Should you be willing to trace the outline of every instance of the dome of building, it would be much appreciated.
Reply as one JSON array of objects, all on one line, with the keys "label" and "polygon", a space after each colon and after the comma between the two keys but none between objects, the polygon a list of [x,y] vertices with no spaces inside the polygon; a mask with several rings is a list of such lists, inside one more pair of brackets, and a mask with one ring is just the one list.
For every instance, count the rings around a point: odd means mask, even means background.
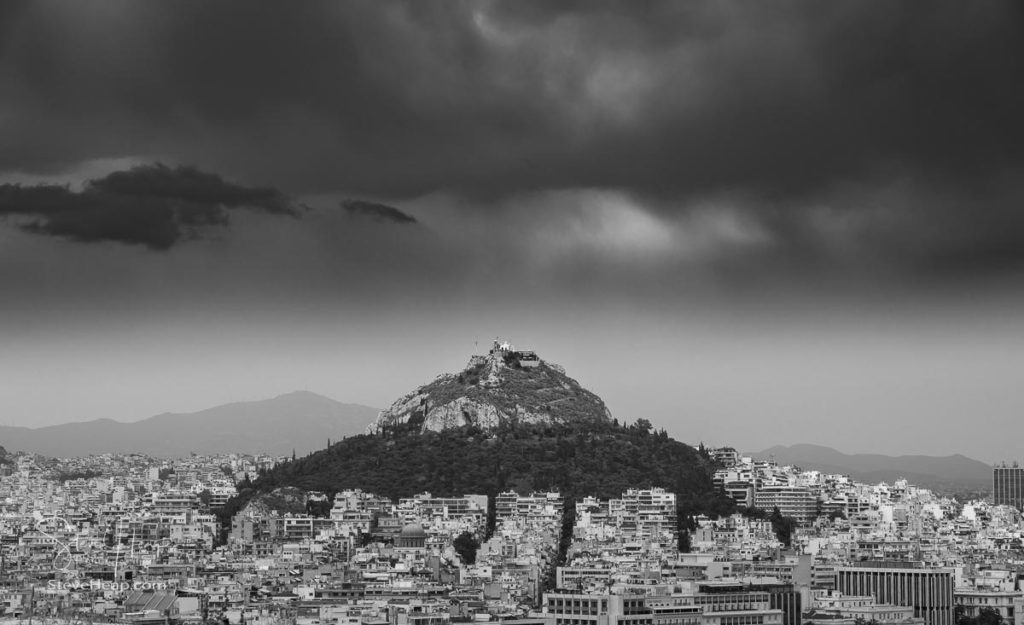
[{"label": "dome of building", "polygon": [[395,541],[395,546],[399,548],[414,549],[424,549],[427,538],[427,534],[421,525],[417,523],[409,523],[403,527]]}]

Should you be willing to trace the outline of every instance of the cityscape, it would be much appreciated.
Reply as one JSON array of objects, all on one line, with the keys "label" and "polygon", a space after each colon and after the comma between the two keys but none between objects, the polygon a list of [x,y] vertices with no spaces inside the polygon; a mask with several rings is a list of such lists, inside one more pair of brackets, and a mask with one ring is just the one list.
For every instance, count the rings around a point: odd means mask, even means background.
[{"label": "cityscape", "polygon": [[[843,475],[751,458],[730,447],[683,446],[703,466],[720,514],[694,513],[708,502],[686,503],[663,483],[629,487],[609,497],[555,490],[419,493],[397,498],[358,488],[313,491],[276,483],[271,476],[299,482],[303,464],[367,448],[370,439],[430,446],[430,436],[483,437],[498,446],[535,428],[557,428],[563,398],[545,397],[542,408],[530,407],[522,396],[509,415],[495,406],[513,386],[566,374],[564,368],[497,339],[487,354],[473,356],[462,374],[445,376],[399,399],[362,433],[304,457],[229,453],[164,459],[138,454],[110,454],[55,459],[28,452],[7,453],[0,471],[1,599],[5,620],[53,622],[180,623],[250,623],[435,625],[490,621],[520,625],[864,625],[952,625],[1024,622],[1024,515],[1024,467],[1002,463],[992,467],[991,491],[969,500],[909,483],[906,479],[868,484]],[[653,439],[682,446],[644,423],[612,426],[600,405],[598,420],[586,428],[617,435],[616,445]],[[400,481],[412,482],[415,462],[411,457]],[[459,397],[443,384],[457,381]],[[461,419],[451,419],[452,406],[459,406]]]},{"label": "cityscape", "polygon": [[1,0],[0,5],[0,625],[1024,625],[1024,3],[1019,0],[834,0]]}]

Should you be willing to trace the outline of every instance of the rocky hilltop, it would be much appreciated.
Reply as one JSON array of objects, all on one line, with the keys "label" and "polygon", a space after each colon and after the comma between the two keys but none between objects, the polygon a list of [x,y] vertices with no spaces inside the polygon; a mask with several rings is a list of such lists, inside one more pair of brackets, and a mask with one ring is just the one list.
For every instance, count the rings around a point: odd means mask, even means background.
[{"label": "rocky hilltop", "polygon": [[503,424],[564,424],[578,422],[611,422],[610,412],[598,396],[583,388],[558,365],[541,360],[534,352],[517,350],[507,343],[495,343],[487,355],[474,355],[462,372],[440,375],[433,381],[399,398],[387,409],[380,412],[376,420],[367,429],[367,433],[381,433],[389,431],[436,432],[470,425],[491,431]]}]

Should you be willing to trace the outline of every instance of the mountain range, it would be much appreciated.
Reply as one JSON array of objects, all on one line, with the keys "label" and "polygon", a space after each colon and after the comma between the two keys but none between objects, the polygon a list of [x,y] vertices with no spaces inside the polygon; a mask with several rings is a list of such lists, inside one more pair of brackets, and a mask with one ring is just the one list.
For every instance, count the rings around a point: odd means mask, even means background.
[{"label": "mountain range", "polygon": [[125,422],[103,419],[36,428],[0,426],[0,442],[7,450],[31,452],[54,457],[72,457],[106,453],[136,453],[159,457],[184,457],[193,452],[200,454],[232,452],[242,453],[303,454],[326,447],[329,440],[333,441],[362,432],[378,413],[377,409],[355,404],[347,404],[307,391],[297,391],[265,400],[231,403],[192,413],[181,414],[165,413],[135,422]]},{"label": "mountain range", "polygon": [[779,465],[795,465],[807,470],[816,470],[847,475],[857,481],[869,484],[892,481],[904,477],[912,484],[946,493],[964,490],[986,490],[991,487],[992,469],[990,465],[959,454],[944,456],[909,455],[889,456],[878,454],[847,454],[828,447],[810,444],[796,444],[788,446],[776,446],[757,452],[749,452],[742,454],[760,460],[774,459]]}]

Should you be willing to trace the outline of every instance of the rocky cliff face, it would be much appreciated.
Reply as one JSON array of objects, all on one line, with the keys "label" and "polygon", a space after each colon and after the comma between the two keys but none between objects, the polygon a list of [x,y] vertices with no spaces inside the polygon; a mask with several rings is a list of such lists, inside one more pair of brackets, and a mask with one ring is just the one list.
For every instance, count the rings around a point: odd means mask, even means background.
[{"label": "rocky cliff face", "polygon": [[473,426],[487,430],[496,428],[503,423],[553,423],[606,421],[612,418],[600,397],[582,388],[574,379],[568,377],[560,366],[537,359],[531,354],[496,348],[485,356],[473,356],[463,371],[456,374],[445,374],[398,399],[368,427],[369,434],[398,429],[423,432]]}]

